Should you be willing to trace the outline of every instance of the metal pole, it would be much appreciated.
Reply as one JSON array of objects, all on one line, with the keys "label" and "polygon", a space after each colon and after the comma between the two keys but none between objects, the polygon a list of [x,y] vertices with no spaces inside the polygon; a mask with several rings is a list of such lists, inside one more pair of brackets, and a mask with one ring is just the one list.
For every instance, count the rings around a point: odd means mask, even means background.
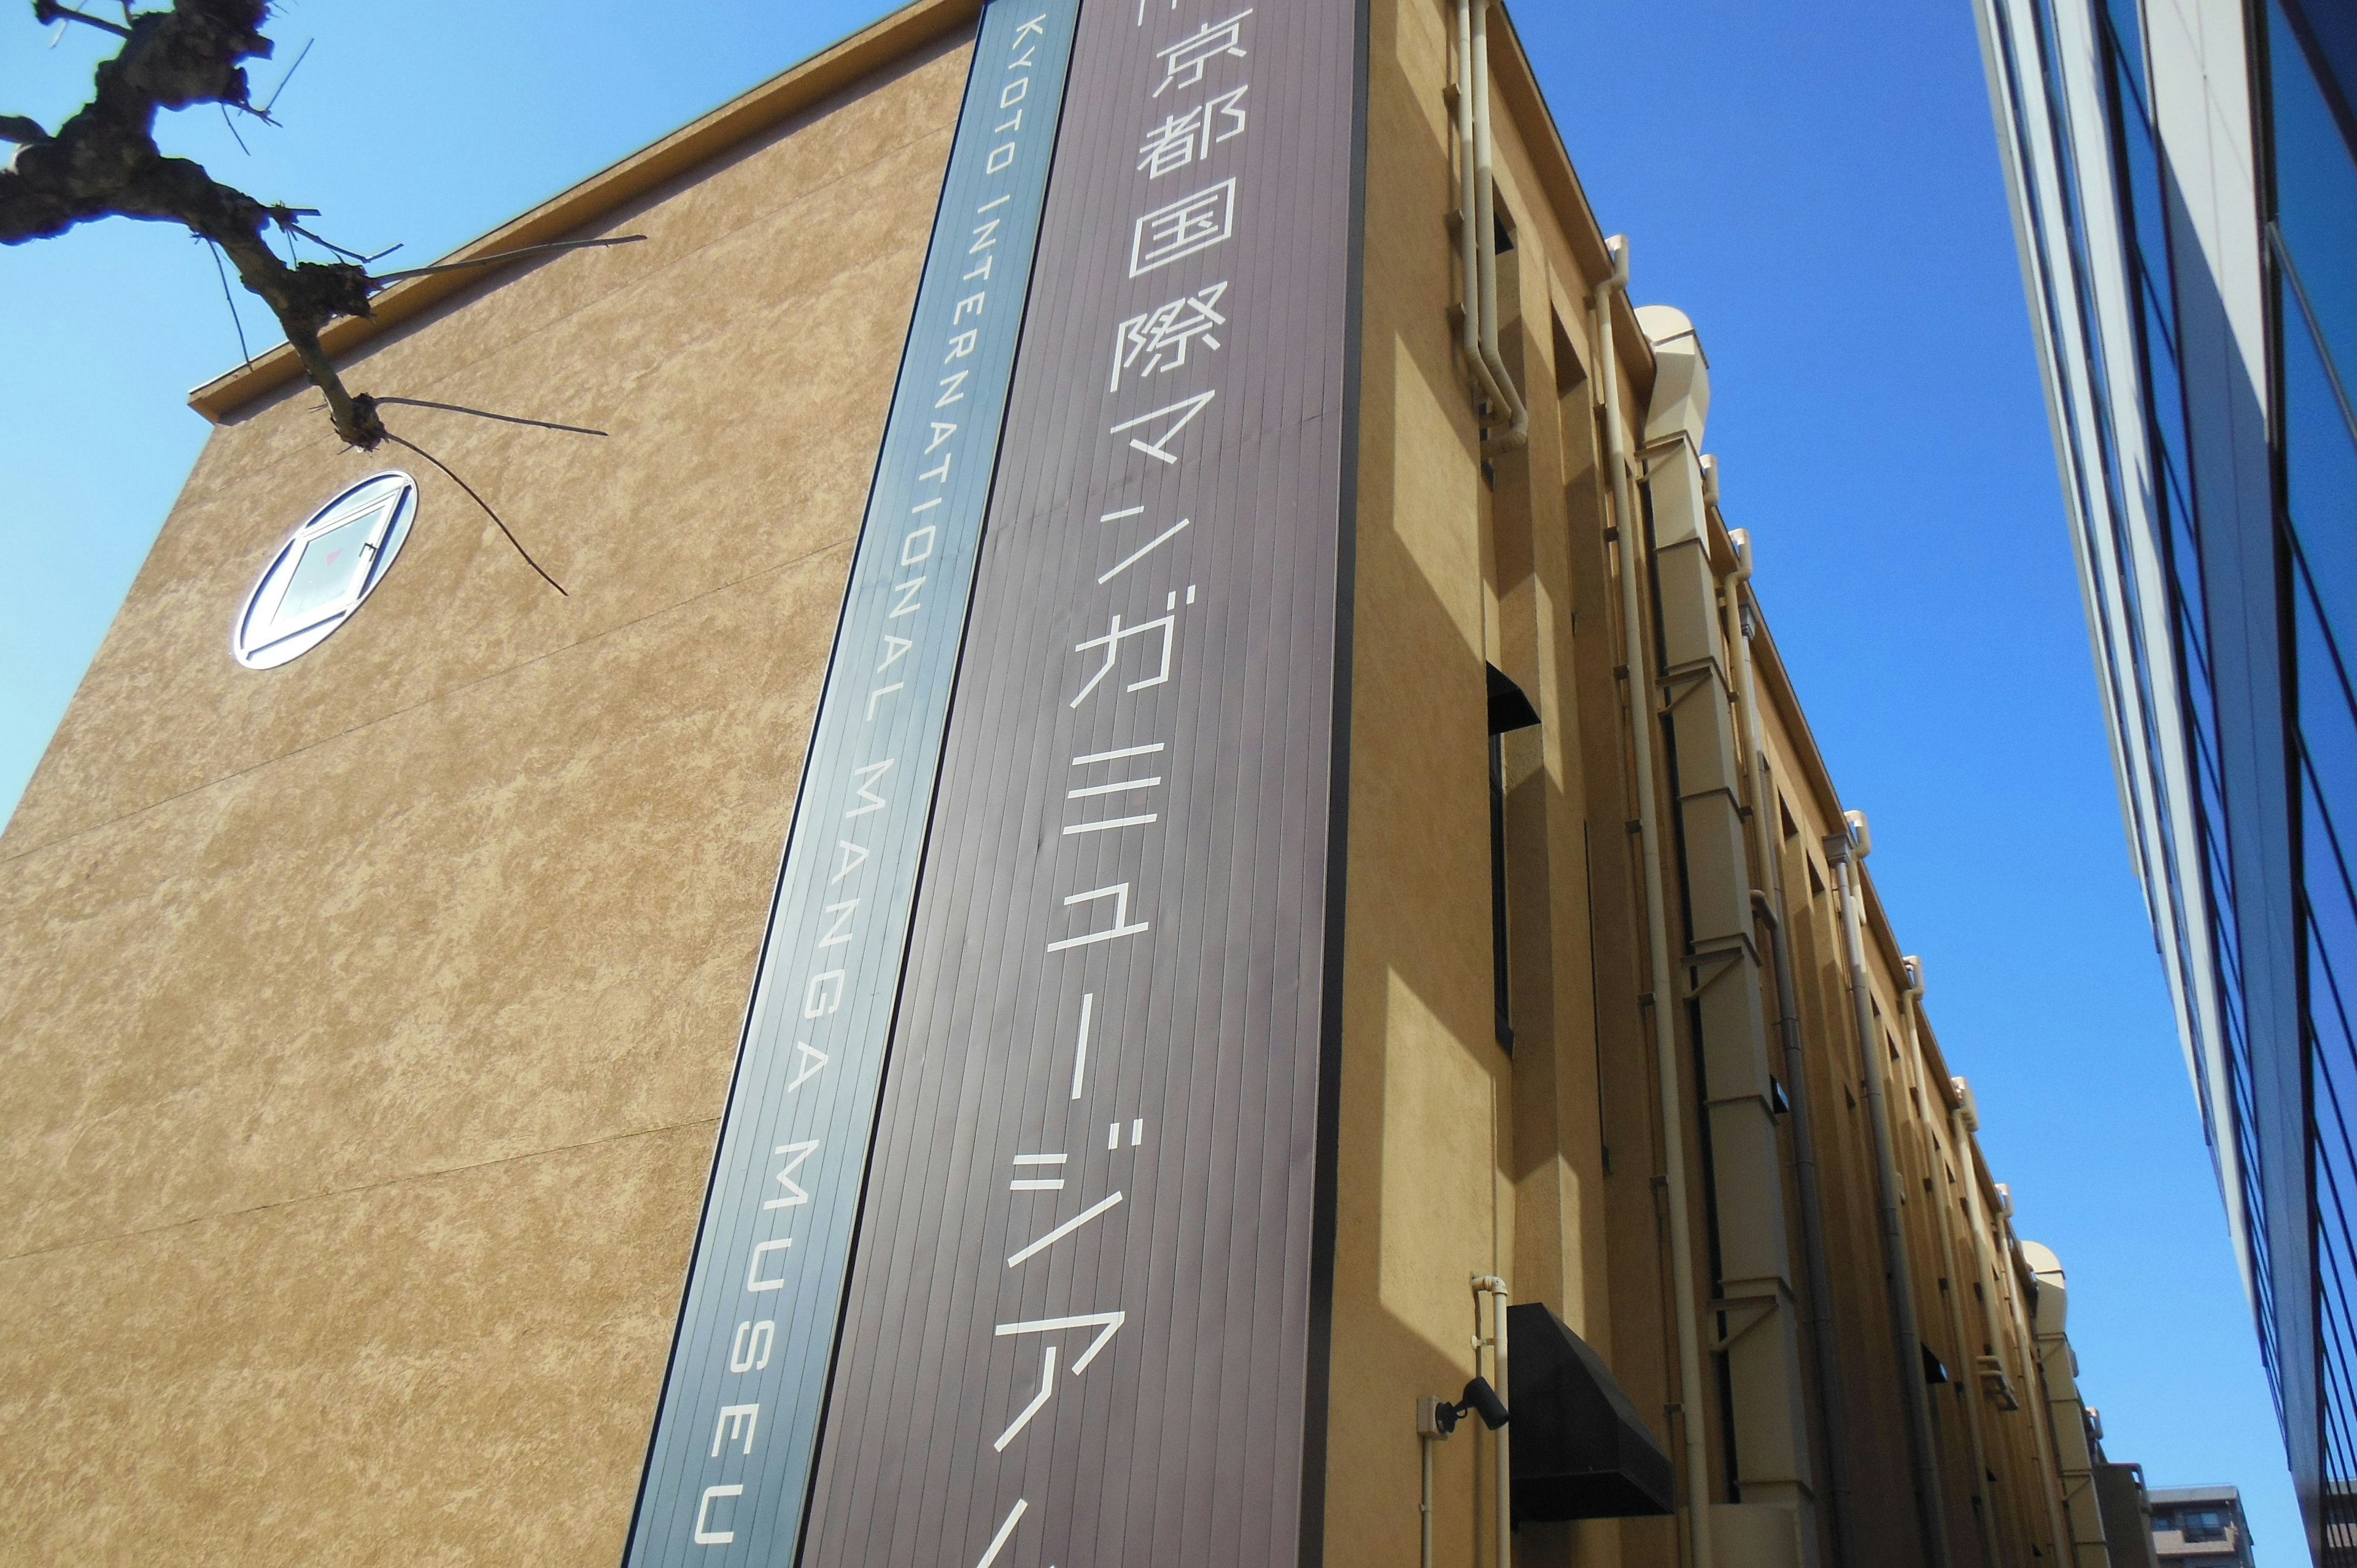
[{"label": "metal pole", "polygon": [[[1491,1382],[1500,1400],[1512,1407],[1507,1387],[1507,1310],[1510,1301],[1507,1283],[1496,1275],[1479,1275],[1472,1282],[1477,1299],[1477,1329],[1480,1296],[1489,1295],[1491,1308]],[[1510,1434],[1506,1425],[1493,1430],[1498,1568],[1512,1568],[1511,1541],[1512,1520]]]},{"label": "metal pole", "polygon": [[1419,1433],[1419,1443],[1421,1453],[1421,1530],[1420,1568],[1433,1568],[1433,1447],[1436,1437]]},{"label": "metal pole", "polygon": [[1778,1026],[1782,1046],[1808,1295],[1806,1315],[1813,1343],[1827,1473],[1824,1494],[1837,1562],[1844,1568],[1864,1568],[1857,1543],[1847,1458],[1846,1405],[1840,1371],[1842,1359],[1833,1312],[1833,1287],[1824,1233],[1823,1203],[1797,1003],[1798,993],[1781,918],[1785,896],[1775,839],[1775,794],[1760,732],[1749,642],[1755,627],[1748,599],[1754,562],[1748,532],[1737,530],[1729,534],[1738,557],[1732,607],[1736,618],[1737,680],[1754,794],[1752,807],[1764,891],[1753,890],[1754,906],[1768,931],[1779,999]]},{"label": "metal pole", "polygon": [[[1984,1568],[1998,1568],[1991,1501],[1987,1489],[1988,1470],[1978,1402],[1973,1389],[1958,1385],[1964,1398],[1974,1467],[1971,1494]],[[1910,981],[1901,1003],[1907,1017],[1909,1041],[1917,1073],[1922,1077],[1926,1092],[1939,1096],[1943,1107],[1950,1106],[1953,1085],[1937,1083],[1929,1072],[1921,1044],[1922,999],[1927,989],[1921,959],[1910,955],[1903,961]],[[1956,1253],[1952,1199],[1940,1193],[1936,1205],[1939,1232],[1943,1251],[1943,1273],[1953,1275]],[[1946,1303],[1953,1341],[1961,1350],[1970,1346],[1963,1309],[1952,1279]],[[1959,1367],[1951,1377],[1962,1378],[1966,1370]]]},{"label": "metal pole", "polygon": [[1629,250],[1625,236],[1608,240],[1615,270],[1595,291],[1597,360],[1605,415],[1607,454],[1620,549],[1623,639],[1634,746],[1637,803],[1647,906],[1653,1030],[1660,1099],[1680,1382],[1678,1405],[1686,1464],[1688,1561],[1693,1568],[1712,1568],[1706,1435],[1702,1422],[1703,1388],[1683,1118],[1685,1106],[1674,1022],[1678,993],[1669,953],[1653,756],[1658,729],[1651,651],[1644,643],[1638,582],[1644,560],[1643,529],[1629,484],[1627,439],[1619,393],[1611,305],[1629,281]]},{"label": "metal pole", "polygon": [[1491,0],[1470,0],[1473,149],[1477,178],[1475,196],[1479,263],[1478,295],[1480,310],[1480,329],[1476,341],[1491,379],[1502,399],[1509,427],[1486,444],[1489,450],[1507,450],[1526,444],[1530,415],[1503,360],[1499,337],[1499,312],[1496,274],[1496,227],[1488,81],[1488,48],[1486,17]]},{"label": "metal pole", "polygon": [[1863,941],[1863,859],[1870,843],[1863,813],[1846,812],[1847,830],[1826,839],[1825,853],[1838,868],[1857,1039],[1878,1164],[1878,1187],[1886,1281],[1894,1327],[1895,1368],[1907,1422],[1911,1477],[1927,1568],[1949,1568],[1950,1559],[1934,1465],[1930,1411],[1925,1394],[1919,1325],[1900,1210],[1901,1194],[1888,1102],[1882,1046],[1876,1029]]}]

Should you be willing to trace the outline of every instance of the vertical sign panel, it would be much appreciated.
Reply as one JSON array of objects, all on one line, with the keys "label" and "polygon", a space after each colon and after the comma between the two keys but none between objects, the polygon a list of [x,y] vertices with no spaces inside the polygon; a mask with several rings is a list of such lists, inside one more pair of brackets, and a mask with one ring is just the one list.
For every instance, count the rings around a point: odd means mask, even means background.
[{"label": "vertical sign panel", "polygon": [[986,7],[787,848],[626,1558],[635,1566],[791,1562],[808,1485],[930,809],[1045,194],[1079,0],[994,0]]},{"label": "vertical sign panel", "polygon": [[950,732],[802,1560],[805,1568],[1092,1568],[1295,1563],[1319,1503],[1318,1178],[1335,861],[1335,765],[1347,522],[1359,20],[1356,0],[1086,0]]}]

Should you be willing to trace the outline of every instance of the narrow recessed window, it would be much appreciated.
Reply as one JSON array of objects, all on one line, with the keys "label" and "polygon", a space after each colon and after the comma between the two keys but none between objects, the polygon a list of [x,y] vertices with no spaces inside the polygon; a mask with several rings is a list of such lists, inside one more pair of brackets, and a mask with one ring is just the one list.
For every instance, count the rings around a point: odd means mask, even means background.
[{"label": "narrow recessed window", "polygon": [[1498,1043],[1511,1054],[1514,1047],[1510,966],[1508,807],[1503,735],[1538,725],[1541,717],[1521,687],[1493,665],[1487,667],[1493,980]]},{"label": "narrow recessed window", "polygon": [[245,603],[232,630],[231,650],[239,663],[264,670],[286,662],[318,644],[341,625],[382,579],[406,538],[416,509],[415,484],[407,474],[394,471],[373,476],[337,496],[292,533],[265,570]]}]

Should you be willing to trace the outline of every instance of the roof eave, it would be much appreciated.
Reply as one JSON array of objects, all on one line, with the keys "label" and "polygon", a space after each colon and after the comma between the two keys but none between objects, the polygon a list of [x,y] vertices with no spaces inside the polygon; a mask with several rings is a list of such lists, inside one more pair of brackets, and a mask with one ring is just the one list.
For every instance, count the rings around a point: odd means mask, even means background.
[{"label": "roof eave", "polygon": [[[917,0],[443,258],[444,263],[460,262],[565,238],[689,168],[715,157],[879,70],[975,21],[983,0]],[[321,329],[321,343],[331,360],[340,361],[371,340],[461,291],[479,287],[519,260],[414,277],[392,285],[373,298],[371,317],[339,318]],[[303,375],[302,366],[291,347],[283,344],[191,391],[188,404],[214,424]]]}]

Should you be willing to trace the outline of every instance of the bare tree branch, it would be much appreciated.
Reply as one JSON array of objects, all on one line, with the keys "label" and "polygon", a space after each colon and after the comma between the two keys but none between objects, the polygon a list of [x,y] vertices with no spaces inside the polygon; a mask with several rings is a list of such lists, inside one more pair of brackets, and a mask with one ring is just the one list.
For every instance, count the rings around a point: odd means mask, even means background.
[{"label": "bare tree branch", "polygon": [[425,458],[457,484],[489,515],[516,552],[538,575],[563,596],[570,597],[566,589],[536,562],[500,517],[473,488],[433,454],[399,435],[387,431],[386,438]]},{"label": "bare tree branch", "polygon": [[[39,23],[77,21],[123,38],[118,54],[96,67],[94,98],[53,134],[27,116],[0,114],[0,144],[16,147],[0,171],[0,244],[13,245],[58,235],[80,224],[112,216],[182,224],[235,269],[245,288],[268,305],[313,383],[322,392],[336,433],[350,446],[370,450],[388,441],[414,452],[448,476],[489,515],[528,565],[561,595],[567,591],[538,564],[489,503],[435,455],[384,428],[377,399],[348,391],[321,345],[320,329],[339,317],[368,317],[373,292],[398,279],[502,263],[520,256],[629,242],[643,235],[554,242],[371,277],[365,268],[391,252],[364,255],[329,242],[299,222],[316,209],[266,203],[218,180],[193,160],[166,156],[153,137],[156,113],[210,102],[269,122],[269,104],[253,107],[243,61],[270,57],[274,45],[262,32],[271,0],[172,0],[169,9],[138,12],[124,0],[122,26],[52,0],[32,0]],[[424,400],[388,398],[381,402],[457,413],[566,433],[603,435],[601,431]],[[296,260],[295,238],[308,239],[338,258],[322,263]],[[283,260],[271,248],[267,235],[274,225],[286,236],[289,255]],[[303,60],[299,54],[271,96],[274,103]],[[221,282],[235,323],[239,316],[223,271]]]},{"label": "bare tree branch", "polygon": [[255,113],[265,121],[269,121],[276,102],[307,56],[316,41],[315,38],[307,41],[266,102]]},{"label": "bare tree branch", "polygon": [[604,437],[610,434],[607,431],[500,413],[447,403],[380,394],[369,400],[378,406],[407,406],[460,413],[508,423],[560,432]]},{"label": "bare tree branch", "polygon": [[[273,44],[259,31],[269,12],[266,0],[176,0],[170,10],[136,14],[124,29],[45,0],[34,0],[38,20],[80,19],[124,35],[123,49],[96,69],[94,98],[53,134],[25,141],[0,178],[0,243],[12,244],[54,236],[78,224],[111,216],[180,223],[220,247],[246,287],[269,306],[313,382],[326,394],[336,432],[351,446],[372,449],[385,438],[382,422],[346,390],[319,341],[319,329],[339,316],[368,317],[371,284],[361,266],[344,261],[291,263],[275,255],[264,236],[274,215],[266,204],[215,179],[197,162],[163,156],[153,136],[156,113],[207,102],[250,110],[244,60],[269,57]],[[12,117],[9,133],[40,131],[32,122]]]},{"label": "bare tree branch", "polygon": [[545,242],[444,263],[429,265],[377,274],[371,281],[381,286],[403,279],[497,264],[525,255],[587,248],[614,246],[644,241],[642,233],[620,236]]},{"label": "bare tree branch", "polygon": [[[125,38],[132,37],[129,26],[114,24],[48,0],[35,0],[34,9],[37,21],[42,25],[59,20],[78,21]],[[133,20],[129,8],[125,5],[126,23]]]}]

